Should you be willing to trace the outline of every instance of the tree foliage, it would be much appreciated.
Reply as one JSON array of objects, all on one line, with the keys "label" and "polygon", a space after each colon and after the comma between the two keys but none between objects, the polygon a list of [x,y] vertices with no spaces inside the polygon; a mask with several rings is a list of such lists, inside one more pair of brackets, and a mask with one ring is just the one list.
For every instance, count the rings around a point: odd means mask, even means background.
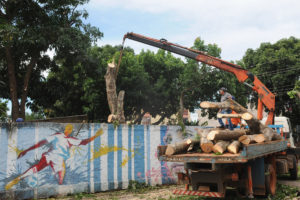
[{"label": "tree foliage", "polygon": [[7,119],[7,113],[8,109],[7,104],[9,102],[0,100],[0,122],[5,122]]},{"label": "tree foliage", "polygon": [[25,118],[25,106],[28,95],[32,100],[38,96],[37,92],[41,88],[32,87],[32,85],[39,86],[43,79],[41,72],[47,69],[54,67],[55,65],[46,53],[49,49],[54,51],[59,58],[76,57],[84,52],[86,48],[90,46],[92,42],[101,37],[102,33],[96,28],[82,22],[82,18],[86,18],[88,15],[86,11],[77,9],[77,7],[88,2],[88,0],[62,0],[58,1],[48,0],[25,0],[21,1],[3,0],[0,3],[0,68],[1,80],[4,80],[7,86],[6,90],[1,91],[1,97],[8,98],[12,101],[12,116],[13,120],[19,117]]},{"label": "tree foliage", "polygon": [[[291,118],[292,121],[295,125],[299,120],[300,108],[297,104],[297,98],[291,99],[288,95],[288,91],[292,90],[296,85],[299,80],[300,68],[300,40],[294,37],[291,37],[286,39],[282,39],[277,42],[273,44],[269,43],[262,43],[259,48],[255,50],[249,48],[243,58],[244,65],[255,74],[276,96],[276,104],[275,109],[276,115],[283,115]],[[257,98],[256,96],[255,102]]]},{"label": "tree foliage", "polygon": [[[190,104],[190,106],[195,108],[199,103],[199,101],[220,101],[220,96],[217,91],[222,87],[227,88],[228,92],[234,96],[237,102],[238,102],[242,105],[246,106],[247,102],[247,98],[248,88],[239,83],[236,77],[232,74],[228,72],[224,71],[212,66],[207,66],[209,65],[189,59],[187,61],[187,73],[184,74],[185,78],[182,79],[186,81],[184,85],[185,88],[193,88],[192,96],[193,96],[192,100],[195,104]],[[217,58],[221,58],[221,49],[215,44],[205,44],[205,41],[198,37],[194,42],[193,49],[205,52],[209,55],[213,56]],[[209,115],[209,118],[216,117],[216,110],[202,110],[202,116]]]}]

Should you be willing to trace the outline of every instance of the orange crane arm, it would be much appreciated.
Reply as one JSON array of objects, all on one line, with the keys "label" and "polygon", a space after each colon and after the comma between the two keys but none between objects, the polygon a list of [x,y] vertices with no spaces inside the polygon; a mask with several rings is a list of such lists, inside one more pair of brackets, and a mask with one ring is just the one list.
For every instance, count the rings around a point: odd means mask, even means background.
[{"label": "orange crane arm", "polygon": [[[275,97],[273,93],[254,75],[250,72],[237,65],[223,60],[209,55],[204,52],[185,47],[181,46],[177,44],[171,43],[164,39],[159,40],[131,32],[124,35],[123,44],[126,38],[133,40],[153,46],[159,48],[181,55],[195,60],[218,68],[225,71],[232,73],[237,77],[238,81],[245,84],[249,86],[258,93],[258,109],[257,118],[261,120],[264,106],[268,108],[269,112],[268,117],[266,123],[268,125],[273,123],[275,108]],[[252,85],[244,82],[248,79],[254,84]]]}]

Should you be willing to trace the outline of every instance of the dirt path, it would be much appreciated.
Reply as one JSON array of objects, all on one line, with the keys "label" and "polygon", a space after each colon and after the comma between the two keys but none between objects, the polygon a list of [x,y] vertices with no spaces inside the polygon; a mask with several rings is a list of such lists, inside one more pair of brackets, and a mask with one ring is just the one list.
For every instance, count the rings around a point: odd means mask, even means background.
[{"label": "dirt path", "polygon": [[113,191],[96,193],[94,194],[82,194],[76,195],[69,197],[64,197],[58,198],[56,199],[71,200],[78,199],[89,200],[93,199],[102,200],[139,200],[143,199],[156,200],[168,200],[176,197],[172,194],[173,190],[179,186],[175,185],[170,185],[168,186],[162,186],[156,187],[149,189],[148,188],[142,189],[137,190],[136,192],[132,190],[131,191],[125,190]]}]

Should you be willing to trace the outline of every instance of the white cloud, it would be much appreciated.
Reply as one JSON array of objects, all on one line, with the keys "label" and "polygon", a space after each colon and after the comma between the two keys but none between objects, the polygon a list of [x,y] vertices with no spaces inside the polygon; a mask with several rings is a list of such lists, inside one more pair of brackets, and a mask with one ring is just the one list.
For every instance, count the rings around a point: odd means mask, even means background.
[{"label": "white cloud", "polygon": [[[260,43],[265,42],[275,42],[280,39],[292,36],[300,37],[300,23],[298,22],[300,18],[300,1],[296,0],[228,0],[224,1],[218,0],[171,0],[150,0],[91,0],[87,9],[96,10],[102,10],[113,9],[131,13],[138,12],[142,12],[156,16],[160,14],[167,14],[175,22],[172,24],[167,24],[168,28],[176,29],[170,33],[166,37],[169,41],[186,46],[191,46],[195,38],[199,36],[207,43],[215,43],[222,48],[222,58],[228,60],[234,60],[241,59],[247,48],[258,48]],[[166,36],[160,29],[155,29],[156,24],[153,24],[154,35]],[[132,44],[138,48],[143,45]],[[145,23],[152,24],[151,20]],[[147,36],[154,37],[152,34]],[[177,27],[178,23],[182,25]]]}]

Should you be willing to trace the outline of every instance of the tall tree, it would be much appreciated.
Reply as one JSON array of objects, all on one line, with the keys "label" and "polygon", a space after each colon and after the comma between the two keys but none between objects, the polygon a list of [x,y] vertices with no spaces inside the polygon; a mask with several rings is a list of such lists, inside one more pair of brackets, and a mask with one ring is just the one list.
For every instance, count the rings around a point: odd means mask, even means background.
[{"label": "tall tree", "polygon": [[[251,49],[248,49],[243,59],[245,66],[253,72],[276,96],[276,104],[275,109],[276,115],[283,115],[291,118],[295,125],[299,121],[300,111],[299,107],[296,103],[297,99],[296,98],[292,99],[287,95],[288,91],[292,90],[295,86],[299,80],[300,68],[300,40],[294,37],[291,37],[286,39],[282,39],[273,44],[269,43],[262,43],[259,48],[255,50]],[[255,100],[258,98],[256,96]]]},{"label": "tall tree", "polygon": [[[3,0],[0,3],[0,64],[1,75],[7,83],[7,90],[1,92],[3,97],[11,99],[12,105],[12,119],[14,120],[19,117],[25,118],[25,106],[27,101],[27,97],[34,93],[34,88],[30,85],[36,81],[40,81],[42,71],[54,66],[46,53],[49,49],[55,51],[58,57],[66,57],[66,55],[72,55],[76,57],[94,41],[102,36],[102,33],[96,28],[82,22],[82,18],[86,18],[88,15],[86,11],[77,9],[77,7],[88,2],[88,0],[62,0],[58,1],[48,0],[25,0],[21,1]],[[31,79],[34,75],[34,80]]]},{"label": "tall tree", "polygon": [[[192,109],[199,106],[199,101],[219,101],[220,97],[217,91],[222,87],[226,87],[231,94],[236,97],[236,99],[241,105],[246,105],[247,99],[247,89],[243,85],[239,83],[236,77],[232,74],[228,72],[221,70],[217,68],[191,59],[187,59],[187,66],[182,78],[183,82],[183,89],[189,91],[188,94],[193,98],[187,98],[185,106],[191,110]],[[217,58],[221,58],[221,48],[216,44],[205,44],[205,41],[198,37],[194,42],[193,49],[205,52],[209,55],[213,56]],[[216,116],[216,110],[206,110],[202,109],[202,116],[209,115],[209,119]],[[191,100],[193,102],[187,102]]]}]

